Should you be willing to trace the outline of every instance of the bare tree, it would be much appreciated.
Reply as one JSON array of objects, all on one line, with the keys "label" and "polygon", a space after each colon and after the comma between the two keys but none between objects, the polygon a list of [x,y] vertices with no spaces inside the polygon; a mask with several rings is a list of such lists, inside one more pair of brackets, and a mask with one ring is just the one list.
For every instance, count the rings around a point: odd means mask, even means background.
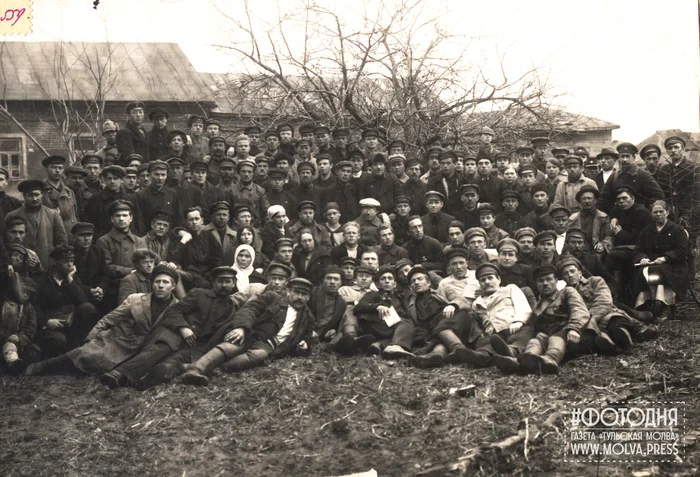
[{"label": "bare tree", "polygon": [[273,117],[292,116],[306,118],[333,126],[341,124],[356,128],[378,127],[386,137],[400,137],[417,149],[436,142],[461,142],[467,136],[475,137],[480,127],[486,124],[498,127],[483,111],[495,112],[496,118],[508,123],[510,136],[520,133],[511,127],[519,116],[526,115],[541,122],[549,122],[554,110],[549,104],[549,86],[536,66],[515,76],[508,74],[503,55],[492,56],[490,61],[475,62],[471,50],[476,39],[448,32],[443,26],[446,12],[436,12],[435,3],[427,0],[383,0],[365,3],[362,12],[353,14],[351,8],[345,8],[342,14],[316,0],[300,0],[296,3],[285,2],[285,10],[259,12],[246,1],[236,15],[227,14],[222,2],[218,9],[231,21],[233,34],[230,43],[217,46],[232,53],[248,71],[237,76],[230,86],[241,91],[242,95],[263,101]]}]

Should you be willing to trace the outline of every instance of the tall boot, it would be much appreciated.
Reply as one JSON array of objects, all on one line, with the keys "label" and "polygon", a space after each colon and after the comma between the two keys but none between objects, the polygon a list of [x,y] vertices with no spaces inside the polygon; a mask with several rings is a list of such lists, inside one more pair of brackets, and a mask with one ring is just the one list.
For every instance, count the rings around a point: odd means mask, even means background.
[{"label": "tall boot", "polygon": [[268,353],[266,350],[258,349],[250,350],[227,361],[222,366],[222,370],[226,372],[238,372],[253,368],[263,364],[268,357]]},{"label": "tall boot", "polygon": [[467,363],[469,358],[469,352],[458,336],[451,329],[446,329],[437,333],[437,337],[442,344],[444,344],[449,352],[444,358],[445,363],[452,364]]},{"label": "tall boot", "polygon": [[[239,349],[241,348],[231,343],[222,343],[208,352],[194,363],[190,365],[185,365],[186,372],[180,377],[181,383],[185,384],[206,386],[209,381],[208,375],[217,367],[226,361],[227,357],[227,353],[224,348],[233,347]],[[235,355],[229,353],[229,357]]]},{"label": "tall boot", "polygon": [[547,349],[545,353],[542,357],[541,370],[543,374],[558,374],[559,370],[559,365],[562,361],[565,355],[566,349],[566,342],[563,338],[556,336],[551,336],[548,341]]},{"label": "tall boot", "polygon": [[517,357],[518,362],[525,368],[532,371],[538,370],[542,362],[542,356],[545,351],[545,343],[547,339],[547,335],[543,333],[539,333],[536,337],[531,339],[528,343],[523,353],[519,354]]},{"label": "tall boot", "polygon": [[412,366],[423,369],[433,368],[442,366],[444,363],[444,358],[448,353],[447,347],[442,344],[436,344],[429,353],[422,355],[409,358],[409,362]]},{"label": "tall boot", "polygon": [[67,354],[62,354],[62,355],[42,361],[29,365],[26,369],[25,374],[29,376],[47,375],[52,374],[57,374],[75,369],[72,361]]},{"label": "tall boot", "polygon": [[8,366],[9,373],[13,375],[18,375],[22,373],[25,368],[25,364],[23,360],[19,358],[16,344],[8,342],[4,344],[2,350],[4,359]]}]

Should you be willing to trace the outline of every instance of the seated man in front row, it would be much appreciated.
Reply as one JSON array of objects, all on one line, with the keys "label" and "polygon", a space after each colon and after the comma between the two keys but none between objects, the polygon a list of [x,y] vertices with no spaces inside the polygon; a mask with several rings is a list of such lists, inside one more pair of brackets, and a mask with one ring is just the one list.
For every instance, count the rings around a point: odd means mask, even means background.
[{"label": "seated man in front row", "polygon": [[221,364],[223,370],[228,372],[241,371],[263,364],[266,360],[294,354],[308,356],[311,352],[309,341],[313,335],[314,318],[307,305],[313,286],[307,279],[295,278],[289,280],[286,294],[267,292],[249,301],[241,308],[233,314],[230,323],[221,328],[212,341],[216,342],[217,338],[223,338],[215,347],[187,368],[181,379],[183,384],[204,385],[208,384],[208,374]]}]

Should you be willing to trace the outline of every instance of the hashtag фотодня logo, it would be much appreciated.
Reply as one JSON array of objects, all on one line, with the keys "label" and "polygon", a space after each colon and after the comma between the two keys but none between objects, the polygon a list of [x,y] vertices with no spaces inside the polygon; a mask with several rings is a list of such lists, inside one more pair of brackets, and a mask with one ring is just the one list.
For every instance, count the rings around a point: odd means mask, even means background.
[{"label": "hashtag \u0444\u043e\u0442\u043e\u0434\u043d\u044f logo", "polygon": [[683,459],[683,448],[679,444],[683,431],[685,402],[643,402],[619,406],[597,407],[589,403],[571,403],[567,422],[564,457],[564,462],[606,463],[610,464],[640,462],[650,463],[677,462]]}]

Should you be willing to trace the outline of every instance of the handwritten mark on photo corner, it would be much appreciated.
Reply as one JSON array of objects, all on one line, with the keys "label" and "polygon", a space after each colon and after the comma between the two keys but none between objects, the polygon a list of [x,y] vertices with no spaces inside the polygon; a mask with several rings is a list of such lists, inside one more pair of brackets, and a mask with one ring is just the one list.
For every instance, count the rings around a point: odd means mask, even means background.
[{"label": "handwritten mark on photo corner", "polygon": [[4,2],[4,8],[0,8],[0,36],[13,35],[25,35],[31,32],[31,24],[32,4],[32,0],[15,0],[13,1]]}]

